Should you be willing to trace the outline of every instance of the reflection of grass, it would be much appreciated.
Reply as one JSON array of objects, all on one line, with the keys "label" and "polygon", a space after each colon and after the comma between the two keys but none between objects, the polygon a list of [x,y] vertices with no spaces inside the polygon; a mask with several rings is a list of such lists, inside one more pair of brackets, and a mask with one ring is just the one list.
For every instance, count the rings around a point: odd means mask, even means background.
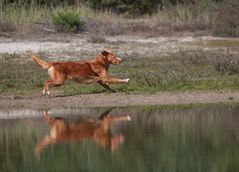
[{"label": "reflection of grass", "polygon": [[[142,168],[148,168],[150,163],[152,168],[155,170],[149,169],[145,169],[142,171],[162,171],[158,169],[169,171],[211,171],[207,169],[213,169],[216,171],[227,171],[229,167],[234,170],[238,170],[238,162],[234,159],[238,159],[237,154],[237,143],[234,139],[233,133],[229,132],[229,130],[224,128],[220,125],[221,119],[219,119],[220,113],[212,117],[211,114],[204,115],[194,115],[195,119],[190,116],[188,110],[184,116],[179,116],[181,115],[171,117],[166,114],[161,118],[163,120],[152,123],[146,127],[138,127],[143,126],[141,123],[134,126],[135,128],[130,130],[135,132],[134,138],[129,136],[128,144],[132,147],[127,147],[125,151],[128,152],[126,160],[128,162],[135,157],[138,157],[136,161],[142,162]],[[209,120],[209,116],[214,120]],[[149,158],[141,156],[143,154]],[[132,144],[137,142],[137,145]],[[133,167],[137,169],[137,166]]]},{"label": "reflection of grass", "polygon": [[[199,51],[193,52],[180,52],[170,56],[166,56],[155,54],[151,57],[139,58],[133,56],[135,55],[130,56],[120,65],[112,67],[109,72],[116,77],[123,78],[130,78],[131,80],[129,84],[113,85],[111,87],[123,92],[147,93],[153,93],[158,91],[187,90],[224,90],[222,89],[234,90],[239,88],[239,80],[238,75],[239,71],[238,67],[239,61],[234,55],[227,53],[210,53]],[[42,70],[42,69],[32,62],[24,62],[24,60],[19,61],[24,57],[13,54],[5,54],[0,57],[1,72],[0,75],[0,93],[4,92],[23,93],[30,90],[34,92],[42,89],[44,81],[48,78],[47,72]],[[51,90],[60,90],[67,94],[95,93],[102,92],[109,92],[97,84],[89,85],[82,85],[72,82],[65,82],[67,83],[59,88],[54,88]]]},{"label": "reflection of grass", "polygon": [[[125,142],[114,152],[102,149],[90,140],[83,140],[76,142],[63,142],[55,145],[51,145],[42,151],[39,161],[34,156],[34,149],[37,142],[50,132],[50,128],[42,118],[37,119],[9,120],[4,120],[0,121],[0,135],[2,139],[0,141],[0,148],[1,152],[0,161],[2,171],[18,171],[22,172],[29,171],[37,171],[42,168],[45,171],[75,171],[81,169],[84,171],[95,171],[99,172],[112,171],[166,171],[170,172],[181,171],[238,171],[239,168],[238,163],[238,131],[236,130],[238,106],[234,107],[230,106],[220,107],[203,107],[199,109],[195,108],[182,109],[174,108],[174,106],[163,111],[161,107],[150,108],[139,113],[137,108],[133,109],[129,108],[128,109],[122,108],[125,113],[135,114],[134,119],[130,122],[124,125],[117,126],[117,132],[122,133],[125,137]],[[68,119],[74,116],[67,114]]]}]

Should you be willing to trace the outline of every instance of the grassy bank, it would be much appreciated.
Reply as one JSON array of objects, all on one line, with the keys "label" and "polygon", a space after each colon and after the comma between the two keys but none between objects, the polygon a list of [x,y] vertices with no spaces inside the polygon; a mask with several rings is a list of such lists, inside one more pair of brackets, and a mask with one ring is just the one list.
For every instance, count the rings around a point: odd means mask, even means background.
[{"label": "grassy bank", "polygon": [[[229,52],[225,53],[218,52],[190,51],[181,51],[170,56],[166,56],[158,54],[154,54],[153,57],[141,56],[137,54],[126,56],[125,62],[120,65],[110,68],[110,72],[113,76],[121,78],[130,78],[131,80],[129,84],[115,85],[111,86],[121,92],[132,93],[153,93],[159,91],[179,91],[202,90],[235,90],[239,88],[239,80],[238,75],[239,71],[238,67],[239,61],[237,57]],[[0,57],[0,65],[2,69],[0,75],[0,93],[10,93],[23,94],[27,92],[39,92],[42,90],[44,81],[48,78],[47,73],[41,69],[31,61],[19,61],[19,59],[24,59],[26,55],[6,54],[2,54]],[[73,94],[108,92],[103,88],[97,84],[87,85],[83,85],[68,81],[65,85],[60,87],[50,89],[66,95]]]}]

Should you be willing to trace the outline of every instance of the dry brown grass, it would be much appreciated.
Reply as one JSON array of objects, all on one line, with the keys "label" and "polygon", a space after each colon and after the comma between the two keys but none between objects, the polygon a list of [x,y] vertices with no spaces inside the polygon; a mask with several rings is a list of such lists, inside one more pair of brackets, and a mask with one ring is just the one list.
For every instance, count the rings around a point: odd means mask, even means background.
[{"label": "dry brown grass", "polygon": [[239,1],[237,0],[227,0],[219,6],[215,23],[213,29],[216,34],[221,36],[225,36],[238,37],[239,35]]},{"label": "dry brown grass", "polygon": [[[183,31],[187,30],[191,31],[200,30],[204,30],[209,29],[213,19],[209,9],[203,10],[199,7],[178,6],[165,9],[151,16],[140,16],[140,18],[129,18],[119,15],[108,12],[93,11],[93,10],[85,6],[67,7],[60,7],[52,9],[46,7],[40,8],[37,6],[32,6],[26,9],[20,6],[11,7],[6,6],[5,10],[0,11],[0,15],[4,18],[8,18],[12,25],[10,26],[18,26],[15,31],[19,31],[24,30],[21,28],[31,27],[27,30],[36,29],[32,24],[38,22],[43,23],[47,26],[51,27],[52,21],[52,16],[56,11],[69,10],[74,11],[80,14],[80,19],[86,23],[83,29],[83,32],[94,34],[110,35],[131,34],[135,33],[146,34],[163,34],[168,32]],[[8,30],[3,28],[2,28],[2,31]],[[0,25],[0,31],[3,26]]]}]

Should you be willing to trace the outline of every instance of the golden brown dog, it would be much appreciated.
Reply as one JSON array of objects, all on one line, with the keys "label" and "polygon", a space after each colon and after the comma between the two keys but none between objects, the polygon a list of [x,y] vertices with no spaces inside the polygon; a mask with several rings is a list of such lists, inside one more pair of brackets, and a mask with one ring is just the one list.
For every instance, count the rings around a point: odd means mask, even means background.
[{"label": "golden brown dog", "polygon": [[108,73],[108,69],[110,65],[111,64],[115,65],[120,63],[122,60],[118,57],[116,56],[112,53],[107,51],[103,51],[103,52],[99,54],[97,58],[94,60],[83,62],[48,62],[40,58],[33,54],[32,55],[32,59],[44,69],[48,70],[49,78],[45,83],[44,85],[43,94],[47,93],[48,95],[50,94],[49,89],[50,86],[59,86],[63,85],[65,80],[68,79],[75,81],[75,82],[88,84],[92,83],[97,82],[102,86],[107,89],[113,92],[115,92],[115,90],[111,89],[108,84],[119,83],[126,83],[130,80],[128,79],[119,79],[111,77]]},{"label": "golden brown dog", "polygon": [[39,156],[42,150],[48,146],[54,144],[62,142],[81,141],[85,139],[92,140],[103,148],[105,149],[109,149],[113,151],[118,148],[120,144],[124,142],[124,136],[121,134],[112,135],[110,127],[113,123],[121,121],[130,121],[130,116],[126,115],[114,115],[110,116],[108,111],[104,112],[99,118],[87,117],[89,118],[84,118],[80,120],[69,124],[64,118],[57,118],[50,117],[48,113],[44,112],[45,119],[47,124],[51,125],[51,130],[50,135],[46,135],[42,140],[38,142],[35,148],[35,156]]}]

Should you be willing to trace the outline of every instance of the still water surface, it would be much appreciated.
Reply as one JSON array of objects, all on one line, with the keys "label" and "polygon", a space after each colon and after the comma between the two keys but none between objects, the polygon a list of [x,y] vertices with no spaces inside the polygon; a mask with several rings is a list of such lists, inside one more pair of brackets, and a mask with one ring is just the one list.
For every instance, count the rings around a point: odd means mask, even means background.
[{"label": "still water surface", "polygon": [[51,114],[40,111],[27,111],[28,115],[24,114],[26,111],[17,111],[1,112],[1,116],[5,118],[0,120],[0,172],[26,172],[30,171],[39,172],[69,171],[118,172],[126,171],[133,172],[158,172],[163,171],[170,172],[183,171],[181,172],[211,171],[209,172],[239,171],[239,105],[204,105],[202,106],[196,106],[145,107],[121,108],[110,109],[104,108],[51,110]]}]

